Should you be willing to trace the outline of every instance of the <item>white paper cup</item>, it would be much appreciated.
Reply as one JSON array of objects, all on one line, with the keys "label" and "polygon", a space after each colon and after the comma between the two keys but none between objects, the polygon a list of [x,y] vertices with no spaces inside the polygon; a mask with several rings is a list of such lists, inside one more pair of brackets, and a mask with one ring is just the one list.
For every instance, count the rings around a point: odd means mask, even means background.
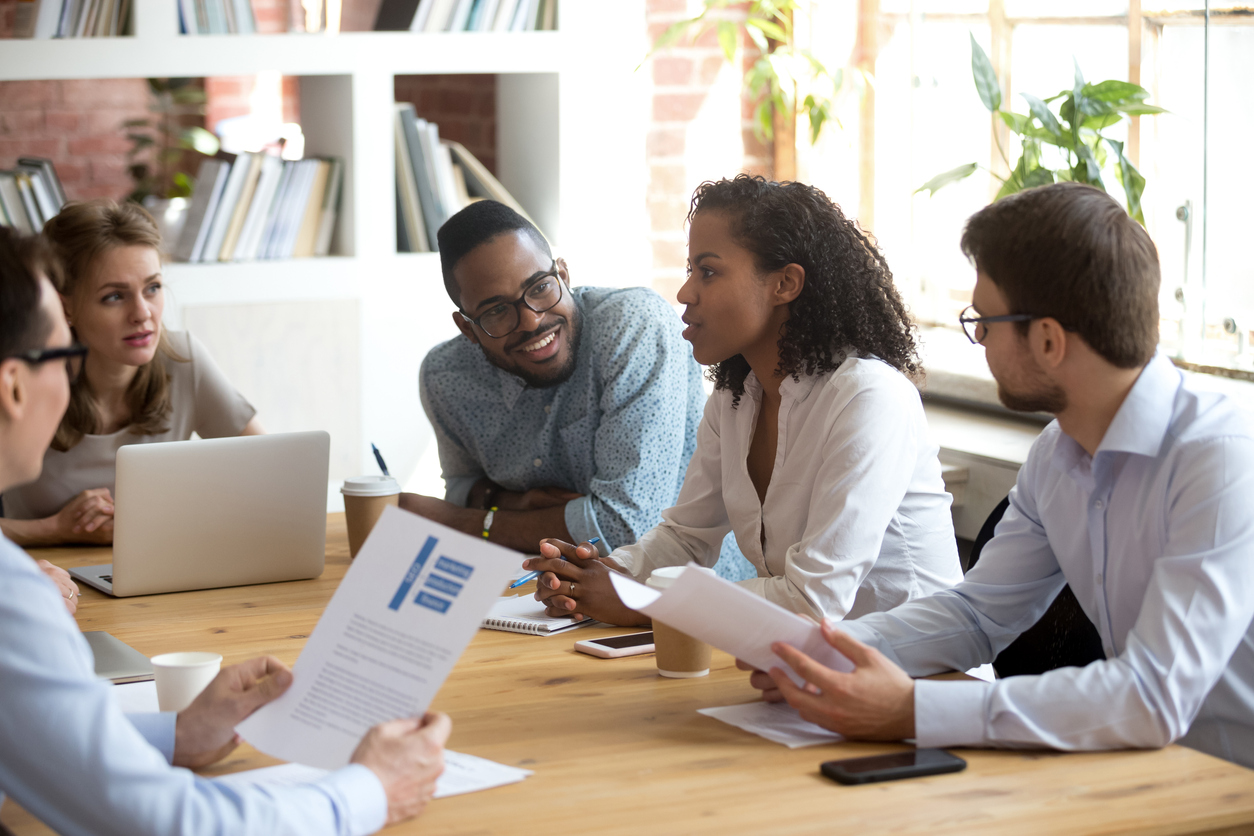
[{"label": "white paper cup", "polygon": [[150,659],[154,672],[159,708],[163,712],[178,712],[186,708],[217,675],[221,667],[222,658],[220,654],[205,652],[178,652],[159,655]]}]

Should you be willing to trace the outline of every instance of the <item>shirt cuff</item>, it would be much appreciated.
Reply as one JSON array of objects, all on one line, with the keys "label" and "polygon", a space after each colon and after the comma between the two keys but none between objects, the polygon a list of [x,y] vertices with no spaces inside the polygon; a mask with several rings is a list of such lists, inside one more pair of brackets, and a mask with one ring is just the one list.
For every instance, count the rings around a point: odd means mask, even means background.
[{"label": "shirt cuff", "polygon": [[345,822],[348,827],[347,832],[353,836],[365,836],[381,829],[386,824],[388,805],[386,793],[380,781],[373,771],[360,764],[351,764],[329,774],[317,782],[345,801],[347,808]]},{"label": "shirt cuff", "polygon": [[470,493],[479,477],[445,477],[446,490],[445,501],[461,507],[466,507]]},{"label": "shirt cuff", "polygon": [[159,713],[149,713],[127,714],[127,718],[135,728],[147,741],[151,745],[159,751],[168,763],[172,763],[174,754],[177,713],[173,712],[161,712]]},{"label": "shirt cuff", "polygon": [[915,736],[919,748],[935,748],[955,746],[986,746],[987,742],[984,731],[987,701],[994,686],[990,683],[981,681],[950,681],[916,680],[915,685]]},{"label": "shirt cuff", "polygon": [[598,526],[594,510],[592,496],[584,496],[566,503],[564,515],[567,529],[576,545],[598,537],[602,538],[596,546],[601,556],[608,555],[613,548],[612,544],[608,543]]}]

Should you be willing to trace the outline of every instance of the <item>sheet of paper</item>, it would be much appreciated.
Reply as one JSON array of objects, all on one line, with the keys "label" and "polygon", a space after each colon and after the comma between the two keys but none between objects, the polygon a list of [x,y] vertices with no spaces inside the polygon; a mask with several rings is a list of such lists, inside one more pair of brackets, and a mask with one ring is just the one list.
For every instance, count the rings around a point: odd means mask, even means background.
[{"label": "sheet of paper", "polygon": [[123,713],[130,714],[155,713],[159,711],[155,680],[148,680],[139,682],[113,685],[111,692],[115,701]]},{"label": "sheet of paper", "polygon": [[[467,754],[445,750],[445,772],[438,778],[435,799],[484,790],[519,782],[531,775],[532,771],[509,766]],[[233,773],[215,778],[217,782],[238,785],[296,785],[315,782],[329,771],[294,763]]]},{"label": "sheet of paper", "polygon": [[283,696],[252,714],[236,730],[257,749],[283,760],[329,769],[345,766],[364,733],[379,721],[423,714],[521,558],[518,554],[390,506],[384,512],[337,589],[294,666],[294,683]]},{"label": "sheet of paper", "polygon": [[624,605],[720,649],[765,671],[773,667],[782,668],[799,687],[804,681],[769,649],[773,642],[782,642],[793,646],[827,667],[846,673],[854,668],[847,658],[830,646],[822,636],[818,625],[691,563],[672,585],[661,593],[618,573],[610,573],[610,579]]},{"label": "sheet of paper", "polygon": [[800,717],[797,711],[786,703],[769,703],[760,701],[737,705],[699,709],[698,713],[708,716],[793,749],[844,740],[842,736],[807,721]]},{"label": "sheet of paper", "polygon": [[549,617],[546,613],[544,604],[535,600],[531,595],[501,597],[492,606],[485,618],[482,626],[488,629],[508,629],[512,625],[514,632],[524,632],[544,636],[548,636],[568,630],[598,624],[594,619],[585,619],[576,622],[572,617]]}]

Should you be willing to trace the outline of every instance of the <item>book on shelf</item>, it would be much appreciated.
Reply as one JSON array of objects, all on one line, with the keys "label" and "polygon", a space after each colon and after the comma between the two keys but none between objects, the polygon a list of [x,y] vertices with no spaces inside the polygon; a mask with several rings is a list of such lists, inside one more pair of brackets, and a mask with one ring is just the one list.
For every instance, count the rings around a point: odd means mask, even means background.
[{"label": "book on shelf", "polygon": [[448,32],[532,31],[542,29],[555,29],[557,24],[557,0],[382,0],[374,25],[375,31]]},{"label": "book on shelf", "polygon": [[180,34],[192,35],[253,34],[257,32],[255,13],[250,0],[177,0]]},{"label": "book on shelf", "polygon": [[330,252],[342,189],[344,166],[340,158],[309,158],[297,161],[284,161],[275,156],[257,152],[245,152],[233,157],[224,153],[202,162],[187,217],[174,255],[177,260],[196,262],[237,261],[326,255]]},{"label": "book on shelf", "polygon": [[399,252],[427,252],[437,249],[437,230],[448,218],[475,200],[492,199],[504,204],[531,220],[523,208],[477,158],[459,142],[440,139],[437,125],[417,116],[413,104],[396,102],[394,132],[396,147],[397,248]]},{"label": "book on shelf", "polygon": [[114,37],[133,34],[131,21],[133,0],[18,0],[16,11],[13,37],[40,39],[86,37]]},{"label": "book on shelf", "polygon": [[12,170],[0,171],[0,223],[28,234],[39,233],[46,222],[59,213],[65,202],[64,191],[51,161],[43,158],[20,157]]}]

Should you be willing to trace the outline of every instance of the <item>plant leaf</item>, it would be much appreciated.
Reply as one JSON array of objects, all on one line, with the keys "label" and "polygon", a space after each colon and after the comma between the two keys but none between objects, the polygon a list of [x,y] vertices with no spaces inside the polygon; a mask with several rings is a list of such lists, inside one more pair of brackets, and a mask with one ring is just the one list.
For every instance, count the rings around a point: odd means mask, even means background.
[{"label": "plant leaf", "polygon": [[751,27],[758,30],[767,37],[781,43],[788,42],[788,36],[784,29],[772,20],[760,17],[751,16],[745,21],[746,27]]},{"label": "plant leaf", "polygon": [[1061,138],[1062,134],[1062,128],[1051,110],[1042,100],[1030,94],[1021,94],[1028,104],[1032,115],[1041,123],[1042,127],[1054,137]]},{"label": "plant leaf", "polygon": [[924,191],[928,191],[930,196],[934,195],[940,188],[968,177],[978,169],[978,164],[973,162],[968,164],[962,165],[937,175],[915,190],[914,194]]},{"label": "plant leaf", "polygon": [[1073,150],[1077,153],[1084,171],[1080,172],[1073,168],[1073,173],[1080,173],[1085,178],[1079,181],[1086,182],[1106,190],[1101,175],[1100,167],[1092,150],[1088,145],[1082,142],[1078,142]]},{"label": "plant leaf", "polygon": [[1123,152],[1124,143],[1107,138],[1107,142],[1117,156],[1116,177],[1124,189],[1129,215],[1144,226],[1145,222],[1141,203],[1141,199],[1146,182],[1144,177],[1126,157]]},{"label": "plant leaf", "polygon": [[732,22],[727,20],[720,20],[717,26],[718,41],[723,50],[725,56],[729,62],[734,62],[737,47],[736,28]]},{"label": "plant leaf", "polygon": [[216,154],[220,148],[219,140],[215,135],[203,128],[197,127],[184,129],[181,135],[179,143],[181,147],[191,149],[209,156]]},{"label": "plant leaf", "polygon": [[688,31],[691,27],[701,22],[705,14],[692,18],[678,21],[667,28],[654,42],[651,53],[669,46],[679,41]]},{"label": "plant leaf", "polygon": [[1143,101],[1149,97],[1149,92],[1144,88],[1132,83],[1119,80],[1109,80],[1094,84],[1086,84],[1083,90],[1083,95],[1087,98],[1110,103],[1120,103],[1134,101]]},{"label": "plant leaf", "polygon": [[1027,189],[1054,183],[1055,181],[1053,172],[1043,167],[1037,167],[1028,171],[1023,178],[1023,188]]},{"label": "plant leaf", "polygon": [[761,53],[765,53],[769,51],[769,43],[765,35],[757,28],[746,27],[746,32],[757,48]]},{"label": "plant leaf", "polygon": [[1105,114],[1085,117],[1081,123],[1081,128],[1098,131],[1122,121],[1123,116],[1118,113],[1107,113]]},{"label": "plant leaf", "polygon": [[1134,104],[1123,106],[1115,106],[1116,110],[1128,116],[1154,115],[1162,113],[1170,113],[1166,109],[1148,104],[1134,103]]},{"label": "plant leaf", "polygon": [[969,34],[972,51],[972,72],[976,88],[981,100],[990,112],[995,112],[999,109],[1002,102],[1002,93],[995,73],[987,55],[975,40],[973,34]]}]

